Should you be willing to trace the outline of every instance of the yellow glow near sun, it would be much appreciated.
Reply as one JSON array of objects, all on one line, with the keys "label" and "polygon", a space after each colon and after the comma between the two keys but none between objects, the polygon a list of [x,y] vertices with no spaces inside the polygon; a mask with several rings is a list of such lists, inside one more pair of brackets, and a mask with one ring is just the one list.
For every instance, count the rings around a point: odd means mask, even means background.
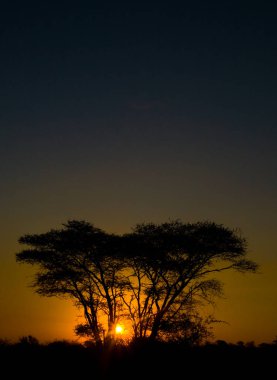
[{"label": "yellow glow near sun", "polygon": [[117,324],[115,328],[115,333],[118,334],[123,334],[123,332],[124,330],[122,325]]}]

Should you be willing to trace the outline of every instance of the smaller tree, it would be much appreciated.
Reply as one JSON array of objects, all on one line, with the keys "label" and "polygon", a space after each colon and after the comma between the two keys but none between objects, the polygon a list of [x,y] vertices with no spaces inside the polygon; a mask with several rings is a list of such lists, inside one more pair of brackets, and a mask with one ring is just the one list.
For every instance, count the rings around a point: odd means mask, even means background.
[{"label": "smaller tree", "polygon": [[179,315],[178,318],[171,318],[170,316],[162,321],[160,328],[160,335],[162,340],[186,343],[189,346],[201,344],[209,338],[213,336],[212,329],[212,324],[217,322],[212,316],[202,317],[195,312],[194,314],[184,313]]},{"label": "smaller tree", "polygon": [[32,346],[32,347],[40,345],[39,344],[39,340],[35,337],[31,336],[33,335],[27,335],[29,336],[24,336],[19,339],[20,346],[21,345],[28,346]]}]

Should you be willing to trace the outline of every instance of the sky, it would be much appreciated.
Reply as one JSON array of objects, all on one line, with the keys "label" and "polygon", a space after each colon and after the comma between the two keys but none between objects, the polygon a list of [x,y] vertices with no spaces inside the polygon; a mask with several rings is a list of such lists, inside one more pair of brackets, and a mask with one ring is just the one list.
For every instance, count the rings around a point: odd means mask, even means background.
[{"label": "sky", "polygon": [[277,124],[276,108],[277,92],[277,38],[276,7],[273,2],[215,1],[96,1],[10,1],[0,5],[0,168],[1,178],[0,201],[1,216],[0,267],[0,338],[12,339],[31,334],[41,340],[75,339],[73,328],[78,323],[80,314],[68,301],[38,297],[28,285],[35,270],[16,263],[14,254],[23,248],[16,241],[24,234],[45,232],[52,228],[58,228],[69,219],[86,220],[109,232],[126,233],[137,223],[166,221],[180,218],[183,222],[213,221],[231,228],[239,228],[248,243],[249,258],[260,263],[259,273],[245,275],[230,273],[224,275],[225,297],[218,301],[214,311],[217,318],[228,322],[215,325],[215,338],[235,342],[240,341],[272,342],[277,333],[277,250],[276,246],[277,208]]}]

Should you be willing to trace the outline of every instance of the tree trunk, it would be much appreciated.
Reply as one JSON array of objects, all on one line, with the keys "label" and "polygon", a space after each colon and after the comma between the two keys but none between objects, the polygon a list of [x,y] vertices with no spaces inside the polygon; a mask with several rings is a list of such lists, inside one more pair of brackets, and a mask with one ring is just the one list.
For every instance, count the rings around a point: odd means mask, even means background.
[{"label": "tree trunk", "polygon": [[149,338],[151,340],[155,340],[157,338],[160,326],[161,318],[162,320],[162,315],[158,314],[155,318],[152,326],[151,332]]}]

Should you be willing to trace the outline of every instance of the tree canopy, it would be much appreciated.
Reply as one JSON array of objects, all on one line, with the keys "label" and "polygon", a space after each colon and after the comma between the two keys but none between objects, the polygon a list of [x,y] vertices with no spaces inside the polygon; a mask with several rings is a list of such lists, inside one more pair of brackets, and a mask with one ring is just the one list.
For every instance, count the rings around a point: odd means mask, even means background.
[{"label": "tree canopy", "polygon": [[228,270],[243,272],[256,272],[257,264],[247,258],[246,241],[239,232],[211,222],[185,223],[178,220],[160,224],[149,223],[137,224],[130,233],[121,235],[110,234],[85,221],[71,220],[64,224],[61,229],[54,229],[42,234],[24,235],[18,241],[29,247],[16,254],[16,261],[38,266],[32,285],[39,294],[45,296],[60,296],[72,299],[77,307],[82,308],[86,324],[78,325],[75,331],[81,335],[89,335],[97,344],[102,344],[104,340],[113,340],[116,323],[121,320],[130,320],[133,338],[145,338],[166,340],[183,339],[193,343],[206,336],[208,323],[212,321],[211,317],[204,319],[199,311],[200,306],[214,301],[215,296],[222,294],[222,285],[219,280],[213,277],[216,273]]}]

